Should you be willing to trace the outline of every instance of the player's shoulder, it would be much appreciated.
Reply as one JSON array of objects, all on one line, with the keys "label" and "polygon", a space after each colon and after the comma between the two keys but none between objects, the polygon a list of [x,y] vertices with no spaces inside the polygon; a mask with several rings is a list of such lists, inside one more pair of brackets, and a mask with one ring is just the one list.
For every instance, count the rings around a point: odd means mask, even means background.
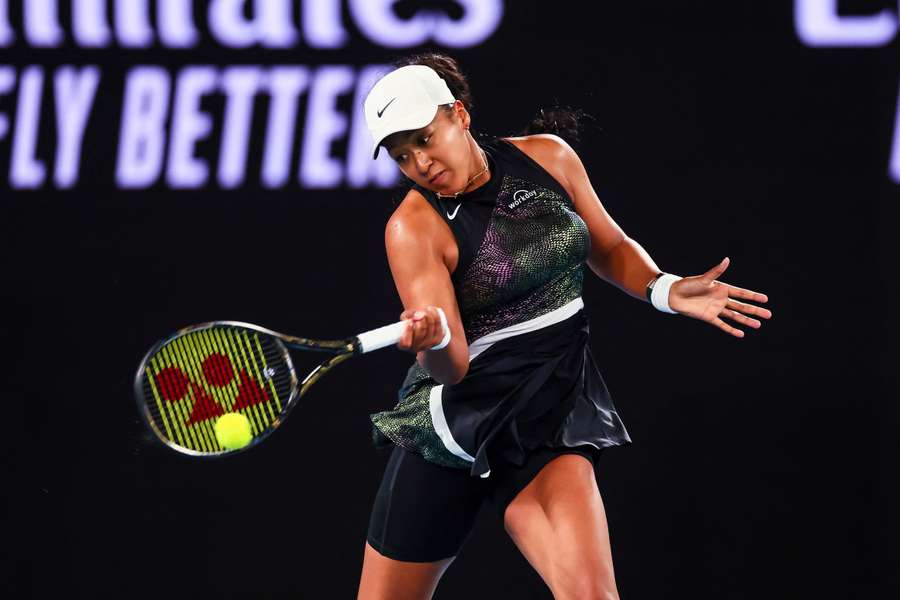
[{"label": "player's shoulder", "polygon": [[533,134],[533,135],[504,138],[538,164],[551,175],[571,194],[569,182],[577,171],[582,168],[580,159],[572,147],[562,138],[554,134]]},{"label": "player's shoulder", "polygon": [[546,162],[551,163],[561,163],[571,160],[577,156],[573,148],[562,138],[554,134],[545,133],[503,138],[514,145],[531,158],[542,164]]},{"label": "player's shoulder", "polygon": [[385,240],[388,245],[401,245],[407,247],[421,244],[430,239],[443,223],[439,216],[431,206],[421,192],[414,188],[410,188],[399,205],[388,219],[385,229]]}]

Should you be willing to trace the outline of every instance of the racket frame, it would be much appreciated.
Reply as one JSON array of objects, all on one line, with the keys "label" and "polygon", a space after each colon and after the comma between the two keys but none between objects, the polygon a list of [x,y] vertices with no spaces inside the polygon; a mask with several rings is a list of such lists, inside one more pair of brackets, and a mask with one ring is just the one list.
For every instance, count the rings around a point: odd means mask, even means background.
[{"label": "racket frame", "polygon": [[[202,458],[218,458],[246,451],[254,447],[267,438],[285,421],[288,414],[313,383],[334,366],[353,355],[361,353],[360,345],[357,338],[342,340],[318,340],[287,335],[254,324],[237,321],[210,321],[181,328],[152,346],[141,360],[134,379],[134,391],[139,413],[144,422],[159,441],[179,453]],[[238,449],[215,452],[201,452],[176,444],[162,432],[150,414],[149,401],[144,391],[143,379],[148,362],[162,348],[172,341],[184,335],[217,327],[235,327],[251,330],[271,337],[288,370],[290,379],[290,395],[282,411],[269,425],[265,434],[254,438],[248,445]],[[288,348],[326,353],[333,355],[315,367],[301,382],[298,377]]]}]

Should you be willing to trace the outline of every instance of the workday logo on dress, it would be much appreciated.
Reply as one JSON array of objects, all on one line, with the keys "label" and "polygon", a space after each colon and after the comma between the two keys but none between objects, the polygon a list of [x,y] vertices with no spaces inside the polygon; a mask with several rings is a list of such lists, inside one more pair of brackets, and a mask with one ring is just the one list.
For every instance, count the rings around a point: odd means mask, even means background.
[{"label": "workday logo on dress", "polygon": [[539,191],[535,190],[527,190],[521,189],[514,192],[513,199],[507,206],[511,211],[523,203],[537,196]]}]

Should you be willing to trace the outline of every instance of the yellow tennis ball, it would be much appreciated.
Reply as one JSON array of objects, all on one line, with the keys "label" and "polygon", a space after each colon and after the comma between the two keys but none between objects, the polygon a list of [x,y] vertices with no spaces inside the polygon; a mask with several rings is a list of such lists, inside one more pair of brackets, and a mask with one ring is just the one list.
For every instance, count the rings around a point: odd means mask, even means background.
[{"label": "yellow tennis ball", "polygon": [[216,422],[214,428],[217,439],[220,444],[227,449],[232,450],[239,449],[249,444],[253,437],[249,420],[243,414],[232,412],[220,417]]}]

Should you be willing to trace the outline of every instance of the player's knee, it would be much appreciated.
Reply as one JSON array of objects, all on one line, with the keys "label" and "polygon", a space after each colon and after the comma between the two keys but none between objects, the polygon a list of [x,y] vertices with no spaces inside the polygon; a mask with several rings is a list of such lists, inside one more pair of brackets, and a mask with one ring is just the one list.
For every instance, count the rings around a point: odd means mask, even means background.
[{"label": "player's knee", "polygon": [[528,529],[529,523],[533,523],[535,516],[535,511],[540,509],[537,505],[519,500],[513,502],[508,505],[504,512],[504,527],[507,532],[513,539],[517,539],[524,532]]}]

